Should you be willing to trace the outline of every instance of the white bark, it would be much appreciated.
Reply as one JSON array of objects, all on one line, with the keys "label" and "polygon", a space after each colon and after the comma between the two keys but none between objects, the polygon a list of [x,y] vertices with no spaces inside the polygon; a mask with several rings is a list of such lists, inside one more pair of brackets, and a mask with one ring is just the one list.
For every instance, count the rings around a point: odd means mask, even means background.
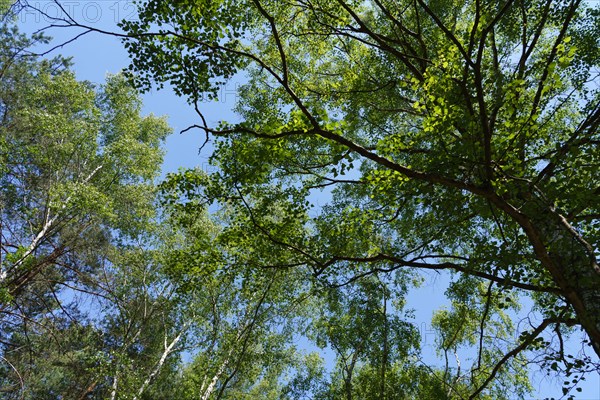
[{"label": "white bark", "polygon": [[167,358],[173,351],[173,350],[183,336],[190,324],[190,322],[186,322],[182,329],[174,339],[168,344],[166,334],[165,337],[165,347],[163,353],[150,374],[144,381],[139,389],[137,394],[134,398],[134,400],[138,400],[153,380],[158,374],[162,368]]},{"label": "white bark", "polygon": [[118,384],[118,379],[116,373],[113,379],[111,395],[110,400],[114,400],[116,399]]},{"label": "white bark", "polygon": [[212,378],[210,383],[206,389],[201,394],[200,400],[208,400],[210,396],[214,391],[217,383],[220,378],[224,372],[229,363],[230,358],[233,352],[233,347],[229,353],[227,357],[224,361],[219,368],[217,372]]},{"label": "white bark", "polygon": [[[14,269],[18,268],[35,250],[48,233],[60,215],[60,211],[50,219],[50,206],[48,206],[44,225],[33,240],[26,251],[15,263],[12,267]],[[104,166],[100,165],[94,169],[81,183],[86,183]],[[60,209],[61,211],[65,209],[72,198],[70,195],[63,203]],[[0,271],[0,283],[5,279],[7,275],[6,271]]]}]

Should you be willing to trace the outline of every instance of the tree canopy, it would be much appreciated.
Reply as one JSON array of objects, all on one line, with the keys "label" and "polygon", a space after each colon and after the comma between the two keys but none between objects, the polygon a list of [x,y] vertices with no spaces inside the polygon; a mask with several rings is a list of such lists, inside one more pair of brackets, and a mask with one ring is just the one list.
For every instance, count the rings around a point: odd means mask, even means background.
[{"label": "tree canopy", "polygon": [[[561,337],[579,327],[585,332],[590,347],[582,360],[596,364],[600,353],[600,291],[598,193],[600,99],[598,91],[599,10],[584,1],[364,1],[248,1],[140,2],[140,19],[121,23],[129,37],[123,40],[132,57],[131,67],[141,88],[169,83],[198,110],[200,121],[196,126],[215,139],[213,160],[219,171],[203,185],[205,201],[229,202],[246,220],[229,227],[240,243],[257,242],[271,254],[287,252],[292,259],[277,263],[256,256],[256,267],[306,268],[315,280],[338,287],[381,274],[418,274],[420,270],[447,270],[455,273],[448,295],[453,309],[436,317],[440,327],[460,326],[461,335],[447,340],[469,341],[478,347],[478,361],[467,378],[457,372],[457,381],[470,379],[475,396],[522,352],[544,345],[546,367],[555,369],[558,361],[569,374],[584,362],[572,362],[564,353]],[[494,344],[484,345],[486,329],[499,330],[495,322],[515,301],[511,295],[531,297],[543,318],[495,357],[484,354]],[[235,75],[244,80],[236,108],[243,122],[207,126],[198,102],[207,94],[215,96],[220,86]],[[315,207],[315,194],[320,188],[332,197],[326,206]],[[273,204],[281,204],[275,220]],[[490,369],[480,368],[486,358]],[[454,347],[444,339],[442,347]]]},{"label": "tree canopy", "polygon": [[[308,391],[322,362],[317,356],[302,353],[293,345],[294,319],[303,316],[306,285],[289,274],[251,272],[228,256],[237,251],[215,241],[220,232],[220,220],[198,205],[181,207],[176,181],[156,187],[163,150],[160,146],[170,129],[164,118],[140,115],[141,102],[137,91],[120,75],[108,76],[105,85],[76,81],[70,61],[62,57],[46,59],[33,55],[30,48],[34,43],[48,43],[50,38],[37,34],[30,38],[7,26],[0,28],[0,133],[0,273],[0,391],[2,399],[197,399],[222,398],[239,399],[244,395],[278,396],[291,391],[299,396]],[[183,352],[191,359],[183,363]]]},{"label": "tree canopy", "polygon": [[[118,359],[132,359],[142,376],[160,347],[150,341],[148,316],[140,315],[139,302],[145,301],[148,309],[161,302],[147,288],[158,286],[147,266],[125,261],[141,253],[135,244],[151,232],[154,216],[155,180],[162,160],[161,144],[170,130],[163,118],[140,116],[141,103],[136,92],[121,75],[112,76],[100,87],[76,80],[69,61],[61,57],[42,59],[32,56],[29,50],[33,43],[48,42],[48,38],[38,34],[30,38],[7,26],[0,28],[0,223],[1,229],[0,280],[0,391],[5,399],[87,398],[89,394],[107,393],[108,377],[116,374]],[[131,351],[137,345],[145,351]],[[137,329],[141,331],[134,335],[128,331]],[[126,263],[128,268],[126,277],[123,270]]]},{"label": "tree canopy", "polygon": [[[161,119],[140,117],[138,96],[121,74],[99,89],[75,80],[65,59],[36,61],[10,51],[3,55],[0,98],[3,113],[0,169],[2,173],[2,330],[10,335],[2,350],[1,386],[14,397],[35,395],[151,399],[165,397],[215,399],[506,399],[525,396],[533,389],[527,373],[534,367],[562,378],[564,396],[600,367],[600,239],[599,124],[600,8],[582,0],[435,1],[263,0],[177,1],[139,0],[139,18],[121,22],[123,42],[132,59],[126,75],[141,91],[170,84],[199,114],[196,126],[213,144],[211,175],[194,168],[170,175],[156,188],[154,179],[160,160],[159,143],[169,129]],[[431,323],[441,367],[424,359],[408,293],[433,271],[447,276],[446,306],[434,313]],[[100,323],[70,316],[56,287],[73,287],[106,297]],[[217,98],[220,88],[233,78],[242,82],[235,109],[240,119],[208,126],[201,101]],[[298,348],[299,340],[331,352],[331,367],[318,355]],[[49,331],[65,333],[65,340],[50,348],[42,345]],[[5,30],[7,49],[23,48],[26,40]],[[86,366],[87,374],[76,375],[66,356]],[[68,17],[63,25],[95,30]],[[580,340],[577,352],[566,344]],[[525,320],[519,312],[532,305]],[[61,386],[66,375],[73,387]]]}]

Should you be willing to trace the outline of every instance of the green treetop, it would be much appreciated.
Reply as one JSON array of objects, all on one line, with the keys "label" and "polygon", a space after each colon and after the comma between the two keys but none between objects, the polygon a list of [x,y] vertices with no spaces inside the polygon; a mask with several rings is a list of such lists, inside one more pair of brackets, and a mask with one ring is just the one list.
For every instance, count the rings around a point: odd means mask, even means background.
[{"label": "green treetop", "polygon": [[[455,302],[450,314],[437,316],[436,324],[447,330],[462,318],[478,318],[460,338],[445,338],[441,346],[450,352],[458,339],[479,348],[477,360],[468,377],[458,376],[456,382],[470,381],[474,398],[522,351],[545,348],[547,365],[571,373],[583,364],[571,360],[562,348],[562,335],[579,326],[585,333],[596,359],[600,352],[600,270],[597,259],[600,238],[598,227],[600,96],[596,87],[599,54],[600,12],[582,1],[384,1],[222,1],[140,2],[140,20],[122,22],[130,37],[125,40],[140,86],[169,82],[196,107],[206,93],[214,97],[225,82],[237,74],[245,77],[236,108],[243,122],[207,126],[202,115],[197,127],[216,137],[216,149],[212,159],[220,170],[206,190],[208,197],[224,201],[247,215],[246,234],[234,227],[239,238],[254,237],[274,250],[294,253],[294,259],[279,263],[282,268],[294,265],[311,270],[313,278],[336,285],[379,273],[403,270],[446,270],[458,273],[450,295]],[[500,312],[511,305],[514,294],[531,296],[543,319],[502,350],[501,357],[485,355],[484,332],[507,318]],[[311,210],[315,189],[331,188],[332,200],[327,206]],[[269,217],[277,200],[286,204],[276,219]],[[557,339],[546,343],[544,333],[553,332]]]}]

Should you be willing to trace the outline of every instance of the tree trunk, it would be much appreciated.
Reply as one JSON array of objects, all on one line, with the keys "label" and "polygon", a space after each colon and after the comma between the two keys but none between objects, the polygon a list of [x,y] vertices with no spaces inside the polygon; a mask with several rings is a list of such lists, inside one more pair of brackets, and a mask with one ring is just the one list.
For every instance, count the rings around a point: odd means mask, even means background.
[{"label": "tree trunk", "polygon": [[147,387],[151,384],[154,379],[158,374],[162,368],[167,358],[173,351],[178,342],[180,341],[190,324],[190,322],[187,322],[182,329],[172,341],[167,345],[166,332],[165,335],[165,345],[164,350],[160,358],[157,362],[154,368],[150,374],[142,384],[138,391],[137,396],[134,396],[134,400],[138,400],[143,394]]},{"label": "tree trunk", "polygon": [[94,381],[87,387],[81,396],[79,396],[78,400],[85,400],[89,394],[93,392],[93,391],[96,387],[98,383],[98,381]]},{"label": "tree trunk", "polygon": [[116,372],[113,378],[113,382],[111,388],[111,393],[110,400],[116,400],[118,385],[118,377]]},{"label": "tree trunk", "polygon": [[203,400],[207,400],[214,391],[216,387],[217,383],[227,367],[229,363],[230,358],[233,353],[233,349],[231,349],[227,357],[220,366],[216,374],[212,378],[209,385],[204,390],[204,383],[202,390],[201,388],[202,393],[200,399]]},{"label": "tree trunk", "polygon": [[552,276],[555,282],[562,290],[565,297],[575,311],[580,324],[587,334],[596,353],[600,358],[600,268],[593,249],[565,218],[550,206],[544,205],[540,200],[528,202],[521,210],[527,218],[519,222],[524,229],[530,240],[539,259]]},{"label": "tree trunk", "polygon": [[385,394],[386,388],[386,371],[388,360],[388,330],[387,305],[387,299],[384,291],[383,303],[384,333],[383,348],[381,365],[380,388],[380,399],[385,400],[386,396]]}]

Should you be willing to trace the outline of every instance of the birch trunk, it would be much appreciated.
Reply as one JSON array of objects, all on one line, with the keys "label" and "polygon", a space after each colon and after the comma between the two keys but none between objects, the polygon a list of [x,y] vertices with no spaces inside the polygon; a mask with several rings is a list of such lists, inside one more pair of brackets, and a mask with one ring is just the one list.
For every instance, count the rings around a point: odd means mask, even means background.
[{"label": "birch trunk", "polygon": [[200,400],[208,400],[210,396],[214,391],[218,382],[218,381],[223,374],[228,365],[230,361],[230,358],[233,352],[233,348],[229,353],[227,357],[224,361],[219,368],[217,372],[212,378],[210,384],[206,388],[201,395]]},{"label": "birch trunk", "polygon": [[[18,268],[36,249],[49,232],[57,220],[61,216],[60,212],[65,209],[72,198],[72,196],[68,196],[64,201],[59,210],[53,217],[50,217],[51,213],[51,205],[49,204],[46,210],[46,214],[44,224],[42,228],[31,242],[28,248],[22,256],[16,261],[12,267],[12,269]],[[92,178],[104,165],[99,165],[80,183],[87,184]],[[0,271],[0,284],[4,281],[8,275],[6,271]]]},{"label": "birch trunk", "polygon": [[174,339],[167,345],[166,340],[166,334],[165,337],[165,347],[163,353],[150,374],[144,381],[139,389],[137,394],[134,398],[134,400],[138,400],[142,396],[144,392],[150,384],[158,374],[162,368],[168,356],[172,353],[174,348],[179,342],[183,336],[190,324],[188,321]]}]

